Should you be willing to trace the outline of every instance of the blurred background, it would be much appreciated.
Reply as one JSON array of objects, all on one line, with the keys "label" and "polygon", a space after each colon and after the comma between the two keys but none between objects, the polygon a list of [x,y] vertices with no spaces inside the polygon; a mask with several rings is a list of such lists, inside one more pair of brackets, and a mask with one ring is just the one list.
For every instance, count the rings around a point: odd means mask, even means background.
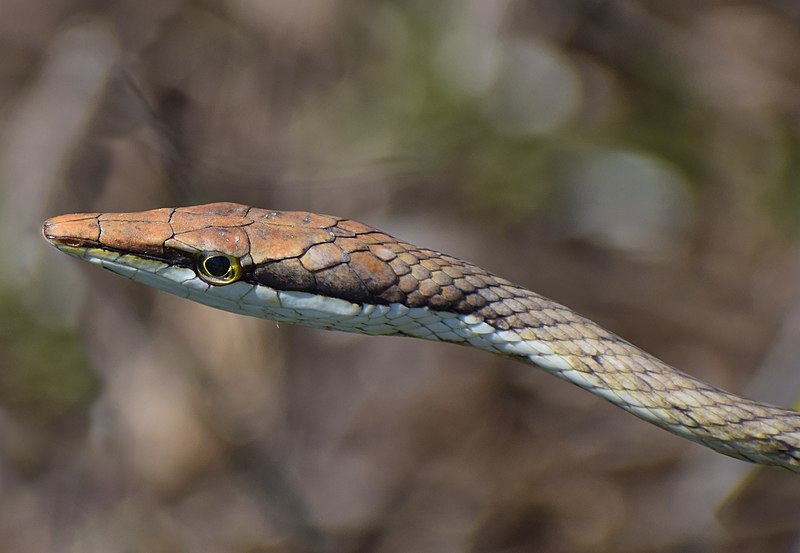
[{"label": "blurred background", "polygon": [[564,303],[680,368],[726,389],[769,402],[793,406],[800,394],[800,4],[791,0],[744,1],[558,0],[366,1],[152,0],[1,0],[0,10],[0,551],[17,552],[427,553],[800,551],[800,477],[781,470],[754,469],[674,437],[533,368],[450,345],[315,331],[233,316],[147,289],[58,254],[39,235],[44,218],[74,211],[126,211],[227,200],[273,209],[319,211],[361,220],[406,240],[462,257]]}]

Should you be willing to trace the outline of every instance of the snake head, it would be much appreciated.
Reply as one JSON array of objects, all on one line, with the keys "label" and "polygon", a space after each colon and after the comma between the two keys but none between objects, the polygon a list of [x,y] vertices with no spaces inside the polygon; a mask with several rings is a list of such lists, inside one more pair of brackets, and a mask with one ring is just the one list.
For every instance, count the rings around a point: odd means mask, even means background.
[{"label": "snake head", "polygon": [[[260,210],[236,203],[214,203],[195,207],[158,209],[131,213],[88,213],[59,216],[47,220],[43,226],[44,237],[59,250],[124,276],[174,294],[225,310],[278,320],[289,320],[294,314],[283,312],[279,290],[257,281],[255,275],[261,265],[300,257],[318,245],[332,242],[335,236],[328,230],[338,219],[314,214]],[[328,308],[344,307],[332,301]],[[296,288],[289,284],[286,291]]]},{"label": "snake head", "polygon": [[[282,305],[281,296],[338,313],[370,305],[393,305],[469,314],[510,293],[501,289],[511,284],[472,265],[434,251],[407,244],[369,226],[351,220],[305,212],[289,212],[259,209],[235,203],[215,203],[200,206],[158,209],[134,213],[90,213],[59,216],[45,221],[43,231],[46,240],[62,251],[153,287],[219,308],[277,320],[298,320],[297,314],[264,310],[265,298],[270,306]],[[301,318],[316,326],[316,311]]]},{"label": "snake head", "polygon": [[415,276],[430,277],[422,266],[413,269],[403,260],[418,262],[407,250],[407,246],[372,228],[357,222],[313,213],[264,210],[233,203],[214,203],[200,206],[161,209],[132,213],[88,213],[59,216],[44,222],[44,237],[59,250],[139,282],[217,308],[274,320],[329,327],[331,318],[359,312],[367,305],[407,302],[423,308],[423,302],[442,300],[445,296],[432,297],[440,288],[431,284],[421,287]]}]

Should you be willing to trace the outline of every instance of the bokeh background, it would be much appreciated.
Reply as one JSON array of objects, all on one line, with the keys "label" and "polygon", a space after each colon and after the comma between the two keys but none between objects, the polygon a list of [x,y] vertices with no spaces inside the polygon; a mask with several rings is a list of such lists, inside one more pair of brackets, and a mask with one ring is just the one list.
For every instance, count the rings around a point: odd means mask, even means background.
[{"label": "bokeh background", "polygon": [[533,368],[450,345],[315,331],[230,315],[158,293],[67,258],[47,246],[39,232],[44,218],[73,211],[125,211],[226,200],[274,209],[319,211],[357,219],[413,242],[463,257],[578,310],[689,373],[760,400],[792,406],[800,394],[800,4],[792,0],[733,1],[565,0],[360,1],[350,0],[1,0],[0,15],[0,552],[427,553],[800,551],[800,477],[780,470],[753,469],[672,436]]}]

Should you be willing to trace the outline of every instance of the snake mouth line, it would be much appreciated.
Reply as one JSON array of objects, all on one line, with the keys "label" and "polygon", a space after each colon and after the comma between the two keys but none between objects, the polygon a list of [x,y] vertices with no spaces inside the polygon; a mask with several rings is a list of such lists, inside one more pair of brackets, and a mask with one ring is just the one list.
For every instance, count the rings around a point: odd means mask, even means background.
[{"label": "snake mouth line", "polygon": [[195,263],[195,256],[186,252],[163,246],[155,252],[135,251],[111,247],[98,240],[54,232],[51,228],[56,225],[52,225],[49,220],[44,223],[42,231],[44,238],[54,247],[68,254],[80,257],[79,252],[98,250],[115,254],[137,257],[145,260],[161,262],[184,268],[192,268]]},{"label": "snake mouth line", "polygon": [[66,236],[49,235],[45,233],[44,234],[45,239],[53,246],[60,249],[66,247],[80,249],[108,249],[101,244],[100,242],[72,237]]},{"label": "snake mouth line", "polygon": [[57,217],[44,222],[42,229],[42,233],[45,239],[52,245],[56,247],[61,245],[78,248],[83,247],[89,248],[96,247],[101,247],[101,244],[97,241],[56,232],[54,228],[58,226]]}]

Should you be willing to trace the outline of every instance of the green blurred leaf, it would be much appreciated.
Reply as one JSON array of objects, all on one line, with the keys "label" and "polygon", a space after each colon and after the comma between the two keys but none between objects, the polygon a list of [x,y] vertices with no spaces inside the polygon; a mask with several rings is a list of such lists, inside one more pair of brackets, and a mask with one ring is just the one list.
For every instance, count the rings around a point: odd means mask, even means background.
[{"label": "green blurred leaf", "polygon": [[84,352],[75,333],[71,329],[45,327],[13,298],[0,297],[0,349],[3,353],[3,362],[0,371],[0,402],[13,409],[46,422],[86,410],[97,392],[99,385],[97,375],[90,369]]}]

